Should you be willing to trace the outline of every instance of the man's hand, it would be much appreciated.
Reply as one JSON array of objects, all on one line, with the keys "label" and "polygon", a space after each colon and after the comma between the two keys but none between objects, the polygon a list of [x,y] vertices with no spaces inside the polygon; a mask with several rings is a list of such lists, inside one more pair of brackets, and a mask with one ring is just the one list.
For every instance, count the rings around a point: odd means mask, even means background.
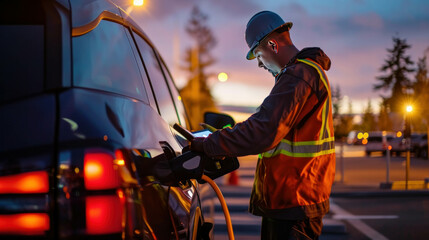
[{"label": "man's hand", "polygon": [[194,138],[191,143],[190,146],[191,151],[200,152],[204,152],[203,143],[203,142],[205,138],[201,137],[196,137],[198,138]]}]

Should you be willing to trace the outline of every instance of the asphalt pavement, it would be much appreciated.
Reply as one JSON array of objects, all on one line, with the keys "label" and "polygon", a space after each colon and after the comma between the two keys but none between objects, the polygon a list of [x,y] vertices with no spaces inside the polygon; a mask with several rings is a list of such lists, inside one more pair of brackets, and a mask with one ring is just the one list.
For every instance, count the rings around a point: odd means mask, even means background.
[{"label": "asphalt pavement", "polygon": [[[429,179],[429,161],[411,156],[408,189],[405,191],[405,155],[401,156],[390,157],[389,168],[389,179],[387,179],[387,157],[377,153],[367,157],[362,146],[344,146],[342,152],[338,143],[336,149],[337,155],[336,174],[331,196],[331,210],[323,219],[324,225],[320,239],[344,239],[348,240],[353,239],[429,239],[429,233],[426,226],[429,221],[429,193],[425,179]],[[257,160],[257,156],[239,157],[240,167],[237,171],[239,178],[238,185],[229,185],[229,175],[224,176],[216,181],[223,193],[230,212],[236,240],[247,240],[260,239],[260,230],[261,218],[247,213],[251,189]],[[219,240],[228,239],[227,230],[223,213],[220,204],[216,199],[215,210],[215,218],[214,239]],[[394,188],[379,188],[387,181],[393,184]],[[408,228],[402,230],[401,226],[409,226]],[[410,221],[415,223],[410,229]]]}]

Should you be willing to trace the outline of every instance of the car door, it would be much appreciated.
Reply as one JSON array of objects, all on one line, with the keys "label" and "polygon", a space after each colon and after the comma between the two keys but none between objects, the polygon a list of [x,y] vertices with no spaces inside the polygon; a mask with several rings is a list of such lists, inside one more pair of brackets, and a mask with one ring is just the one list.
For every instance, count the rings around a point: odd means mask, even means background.
[{"label": "car door", "polygon": [[[145,162],[149,168],[153,162],[167,160],[173,148],[180,152],[181,147],[171,133],[169,125],[159,114],[148,79],[130,32],[128,22],[124,21],[118,8],[111,8],[108,13],[102,6],[72,2],[73,18],[74,19],[72,44],[73,54],[73,87],[62,92],[60,98],[60,128],[59,132],[60,150],[60,182],[64,191],[60,192],[59,201],[61,225],[60,235],[76,237],[81,235],[106,239],[171,239],[178,235],[179,224],[172,220],[174,211],[170,206],[170,188],[164,186],[151,174],[142,179],[136,173],[135,161]],[[103,184],[114,175],[96,170],[108,168],[121,177],[120,182],[113,187],[100,188],[99,184]],[[96,186],[87,186],[91,176],[87,173],[98,173]],[[83,175],[84,179],[79,181],[74,180]],[[77,209],[87,209],[81,213]]]},{"label": "car door", "polygon": [[[170,83],[166,77],[167,72],[164,72],[165,66],[161,65],[160,56],[151,44],[142,35],[133,30],[133,36],[137,45],[139,54],[141,58],[151,87],[153,92],[153,97],[160,115],[169,126],[172,138],[160,143],[166,155],[172,158],[181,154],[183,147],[187,145],[186,140],[171,127],[177,122],[186,128],[186,114],[174,85]],[[197,230],[200,223],[201,211],[198,202],[198,196],[196,193],[196,181],[186,181],[180,183],[180,187],[173,187],[169,188],[170,206],[173,211],[173,217],[179,238],[193,238],[194,228]],[[177,105],[173,99],[173,96],[179,101]],[[179,142],[181,147],[177,147]]]}]

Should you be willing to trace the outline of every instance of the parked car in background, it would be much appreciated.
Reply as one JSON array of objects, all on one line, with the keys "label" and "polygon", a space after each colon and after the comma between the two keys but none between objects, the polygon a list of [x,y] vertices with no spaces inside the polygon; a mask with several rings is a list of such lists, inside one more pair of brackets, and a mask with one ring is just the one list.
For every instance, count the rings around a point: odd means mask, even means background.
[{"label": "parked car in background", "polygon": [[381,152],[382,154],[386,154],[386,151],[389,145],[389,142],[394,138],[394,134],[392,133],[387,132],[383,131],[378,131],[374,132],[370,132],[368,133],[368,137],[365,146],[365,151],[367,156],[369,156],[374,152]]},{"label": "parked car in background", "polygon": [[368,132],[358,131],[352,130],[354,131],[350,131],[347,137],[347,143],[351,145],[362,145],[366,144],[367,141],[364,140],[368,138]]},{"label": "parked car in background", "polygon": [[395,156],[400,156],[402,152],[403,152],[407,151],[406,144],[406,139],[405,139],[402,137],[393,137],[389,142],[389,144],[391,147],[390,151],[391,153],[397,155]]},{"label": "parked car in background", "polygon": [[426,134],[416,134],[411,140],[412,149],[416,156],[419,157],[427,159],[428,157],[428,135]]},{"label": "parked car in background", "polygon": [[211,214],[214,208],[201,189],[210,187],[193,181],[178,182],[173,186],[164,185],[160,177],[168,167],[168,161],[182,154],[183,148],[187,146],[187,141],[171,127],[175,122],[189,128],[185,110],[168,68],[154,45],[143,31],[125,12],[109,1],[59,0],[44,0],[22,1],[3,1],[0,10],[0,50],[2,59],[0,69],[0,239],[194,239],[209,235]]}]

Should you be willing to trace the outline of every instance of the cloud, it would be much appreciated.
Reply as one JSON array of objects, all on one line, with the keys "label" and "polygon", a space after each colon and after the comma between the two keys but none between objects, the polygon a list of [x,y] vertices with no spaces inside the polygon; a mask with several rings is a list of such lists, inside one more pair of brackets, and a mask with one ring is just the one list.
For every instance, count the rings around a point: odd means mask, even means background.
[{"label": "cloud", "polygon": [[378,14],[374,13],[366,13],[368,14],[357,15],[352,17],[351,22],[357,26],[357,27],[368,28],[376,30],[379,30],[383,28],[384,24],[383,20]]},{"label": "cloud", "polygon": [[213,8],[217,8],[221,11],[217,12],[221,14],[221,16],[213,16],[221,18],[224,15],[230,15],[227,17],[242,18],[240,17],[249,18],[250,20],[251,15],[252,15],[259,9],[259,5],[256,4],[251,1],[247,0],[218,0],[214,1],[210,1],[209,5]]},{"label": "cloud", "polygon": [[305,7],[297,2],[293,2],[282,6],[277,10],[272,10],[277,13],[286,21],[297,19],[301,20],[308,16],[308,12]]}]

